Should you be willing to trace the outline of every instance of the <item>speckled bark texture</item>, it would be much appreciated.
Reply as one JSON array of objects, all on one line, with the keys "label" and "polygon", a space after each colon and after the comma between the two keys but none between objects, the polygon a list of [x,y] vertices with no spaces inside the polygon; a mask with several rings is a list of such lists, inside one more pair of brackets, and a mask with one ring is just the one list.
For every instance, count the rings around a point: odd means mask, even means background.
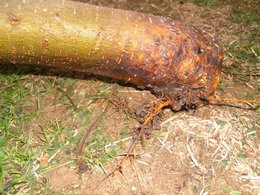
[{"label": "speckled bark texture", "polygon": [[149,89],[159,96],[164,96],[177,102],[174,109],[189,108],[200,104],[215,92],[218,84],[223,56],[221,50],[212,37],[191,26],[187,26],[168,18],[129,11],[119,10],[95,6],[78,2],[59,0],[47,0],[43,1],[35,0],[0,0],[0,64],[29,64],[56,67],[62,69],[79,71],[112,78],[133,84],[139,87]]}]

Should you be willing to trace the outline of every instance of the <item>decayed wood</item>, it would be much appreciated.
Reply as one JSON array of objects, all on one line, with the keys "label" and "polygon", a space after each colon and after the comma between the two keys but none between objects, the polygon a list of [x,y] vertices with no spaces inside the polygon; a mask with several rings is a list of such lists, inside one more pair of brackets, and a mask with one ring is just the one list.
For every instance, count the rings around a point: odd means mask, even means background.
[{"label": "decayed wood", "polygon": [[165,96],[176,102],[176,109],[187,108],[200,104],[215,92],[219,81],[222,60],[223,54],[213,38],[191,26],[186,26],[177,21],[168,18],[129,11],[119,10],[64,0],[0,0],[0,64],[4,65],[9,63],[22,65],[27,64],[55,67],[62,69],[79,71],[112,78],[131,83],[142,88],[147,88],[159,96]]}]

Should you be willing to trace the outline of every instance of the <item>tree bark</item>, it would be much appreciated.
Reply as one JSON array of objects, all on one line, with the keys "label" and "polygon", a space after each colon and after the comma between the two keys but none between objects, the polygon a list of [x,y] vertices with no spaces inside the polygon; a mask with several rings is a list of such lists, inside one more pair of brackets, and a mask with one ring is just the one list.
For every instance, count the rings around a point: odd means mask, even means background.
[{"label": "tree bark", "polygon": [[139,87],[148,88],[158,95],[165,96],[178,102],[180,107],[187,107],[201,103],[201,99],[205,99],[214,93],[218,85],[223,55],[220,48],[216,44],[213,38],[191,26],[186,26],[177,21],[168,18],[129,11],[100,7],[82,3],[63,0],[0,0],[0,64],[4,65],[9,63],[22,65],[27,64],[55,67],[62,69],[79,71],[112,78],[131,83]]}]

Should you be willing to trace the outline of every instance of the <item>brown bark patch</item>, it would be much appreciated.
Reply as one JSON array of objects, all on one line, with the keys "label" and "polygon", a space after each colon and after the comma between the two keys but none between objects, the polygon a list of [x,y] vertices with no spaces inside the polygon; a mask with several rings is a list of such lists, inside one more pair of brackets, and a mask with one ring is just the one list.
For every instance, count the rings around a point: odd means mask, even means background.
[{"label": "brown bark patch", "polygon": [[7,12],[7,18],[10,24],[16,26],[14,25],[19,25],[21,23],[21,19],[19,18],[14,14],[10,12]]}]

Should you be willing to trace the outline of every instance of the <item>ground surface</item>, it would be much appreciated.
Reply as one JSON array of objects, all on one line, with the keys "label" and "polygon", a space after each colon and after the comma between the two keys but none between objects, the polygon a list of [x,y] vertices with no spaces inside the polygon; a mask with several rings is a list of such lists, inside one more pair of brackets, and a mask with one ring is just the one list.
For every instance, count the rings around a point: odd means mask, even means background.
[{"label": "ground surface", "polygon": [[[159,124],[160,130],[154,131],[149,139],[138,142],[135,149],[123,165],[122,172],[116,172],[110,177],[102,181],[113,170],[127,152],[131,144],[138,121],[123,110],[121,106],[111,106],[91,136],[88,145],[84,151],[85,160],[90,167],[89,171],[79,174],[76,162],[76,155],[77,147],[86,130],[102,111],[113,88],[117,89],[119,100],[124,106],[136,111],[142,109],[143,104],[157,99],[148,92],[101,81],[93,78],[72,75],[64,77],[56,76],[51,72],[28,72],[10,67],[0,67],[0,86],[0,128],[1,132],[0,143],[0,159],[3,193],[8,194],[235,194],[260,194],[260,183],[259,179],[260,171],[259,161],[260,133],[260,109],[251,110],[214,106],[207,106],[194,111],[174,113],[168,109],[164,110]],[[167,16],[195,26],[210,33],[217,38],[225,50],[225,57],[221,84],[215,96],[220,97],[236,98],[253,100],[260,99],[259,30],[259,5],[258,1],[240,0],[221,1],[215,0],[185,0],[181,1],[165,0],[157,1],[153,0],[139,1],[115,0],[89,1],[95,4],[150,13]],[[252,107],[244,103],[244,107]]]}]

